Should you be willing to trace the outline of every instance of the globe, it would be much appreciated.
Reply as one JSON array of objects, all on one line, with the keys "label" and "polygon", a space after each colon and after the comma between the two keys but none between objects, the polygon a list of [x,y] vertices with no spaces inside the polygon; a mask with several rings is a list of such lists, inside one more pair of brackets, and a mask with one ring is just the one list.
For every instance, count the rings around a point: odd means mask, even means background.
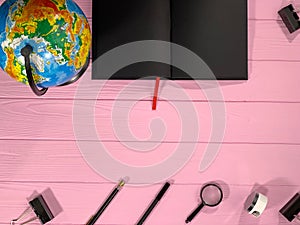
[{"label": "globe", "polygon": [[71,0],[6,0],[0,7],[0,67],[14,79],[28,85],[28,78],[25,66],[25,59],[20,51],[26,46],[31,46],[32,51],[29,57],[33,80],[38,87],[45,88],[64,84],[73,78],[86,66],[89,61],[89,53],[91,42],[91,31],[86,17],[77,4]]}]

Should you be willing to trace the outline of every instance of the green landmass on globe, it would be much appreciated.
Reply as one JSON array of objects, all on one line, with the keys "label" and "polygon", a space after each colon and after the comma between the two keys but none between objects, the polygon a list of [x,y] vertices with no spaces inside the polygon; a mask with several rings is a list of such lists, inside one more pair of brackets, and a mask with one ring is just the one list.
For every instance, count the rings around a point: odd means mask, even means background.
[{"label": "green landmass on globe", "polygon": [[27,45],[32,45],[33,51],[30,57],[33,76],[38,86],[45,87],[57,86],[66,82],[76,75],[86,63],[89,58],[89,53],[91,42],[91,31],[87,20],[84,14],[78,6],[71,0],[7,0],[0,6],[0,42],[1,46],[0,51],[0,64],[1,68],[17,81],[28,84],[28,81],[25,68],[24,58],[21,54],[21,49]]}]

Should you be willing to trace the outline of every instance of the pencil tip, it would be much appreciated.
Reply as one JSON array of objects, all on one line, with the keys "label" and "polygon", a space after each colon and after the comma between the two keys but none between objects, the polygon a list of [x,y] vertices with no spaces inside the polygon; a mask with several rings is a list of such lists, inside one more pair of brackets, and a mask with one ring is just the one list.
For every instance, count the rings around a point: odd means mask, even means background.
[{"label": "pencil tip", "polygon": [[168,183],[172,184],[171,185],[175,183],[175,180],[171,179],[172,180],[168,180]]},{"label": "pencil tip", "polygon": [[122,178],[122,180],[124,183],[128,183],[130,179],[128,176],[126,176]]}]

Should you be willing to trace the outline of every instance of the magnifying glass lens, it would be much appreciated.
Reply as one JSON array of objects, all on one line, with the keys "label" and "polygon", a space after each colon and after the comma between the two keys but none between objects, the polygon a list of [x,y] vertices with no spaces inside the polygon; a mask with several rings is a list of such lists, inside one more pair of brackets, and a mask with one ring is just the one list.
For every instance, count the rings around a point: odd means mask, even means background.
[{"label": "magnifying glass lens", "polygon": [[223,195],[221,188],[215,184],[207,184],[201,189],[200,196],[202,202],[199,205],[187,218],[185,222],[186,223],[188,223],[192,221],[192,220],[204,206],[207,206],[212,207],[216,206],[222,201]]},{"label": "magnifying glass lens", "polygon": [[209,185],[204,188],[201,193],[201,198],[204,204],[210,206],[214,206],[218,204],[219,204],[222,199],[222,194],[221,190],[217,186],[211,185]]}]

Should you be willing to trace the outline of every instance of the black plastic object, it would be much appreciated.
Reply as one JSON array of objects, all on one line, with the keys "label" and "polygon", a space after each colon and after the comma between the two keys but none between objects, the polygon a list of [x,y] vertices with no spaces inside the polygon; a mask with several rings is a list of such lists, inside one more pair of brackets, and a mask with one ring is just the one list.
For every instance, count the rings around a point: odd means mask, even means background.
[{"label": "black plastic object", "polygon": [[[181,70],[173,68],[169,65],[164,64],[153,61],[147,62],[140,62],[126,66],[118,71],[110,77],[107,77],[102,65],[97,60],[107,52],[117,47],[133,42],[147,40],[159,40],[174,43],[184,47],[190,50],[196,54],[207,64],[214,74],[216,79],[225,80],[246,80],[248,76],[247,11],[247,0],[228,0],[226,1],[214,0],[128,0],[124,1],[116,0],[98,0],[92,1],[93,7],[93,29],[92,59],[93,63],[92,70],[92,79],[136,79],[148,76],[156,77],[158,76],[173,80],[196,79],[202,80],[215,78],[199,70],[199,74],[193,74],[193,78]],[[162,48],[152,49],[146,51],[155,51],[158,55],[169,57],[171,62],[176,62],[176,58],[174,49]],[[116,62],[121,59],[115,58]]]},{"label": "black plastic object", "polygon": [[[34,81],[31,68],[30,61],[30,54],[31,54],[33,50],[32,46],[28,45],[27,45],[21,49],[21,53],[23,57],[24,55],[25,61],[26,74],[27,76],[29,85],[34,93],[38,96],[42,96],[43,95],[47,92],[48,88],[46,88],[38,89],[38,88]],[[75,82],[84,74],[87,69],[89,65],[90,59],[89,61],[90,56],[90,54],[86,62],[82,68],[73,78],[66,82],[62,84],[58,85],[59,86],[65,86],[71,84]]]},{"label": "black plastic object", "polygon": [[249,212],[251,212],[256,204],[259,198],[259,193],[255,192],[252,192],[248,197],[245,202],[244,205],[245,209]]},{"label": "black plastic object", "polygon": [[39,195],[39,196],[29,202],[30,205],[34,211],[37,217],[38,217],[42,224],[44,224],[48,222],[54,218],[54,215],[52,214],[50,209],[47,204],[42,195]]},{"label": "black plastic object", "polygon": [[166,182],[159,192],[158,193],[155,198],[151,203],[147,209],[139,220],[136,225],[140,225],[144,224],[145,221],[148,217],[157,204],[158,204],[169,188],[171,184],[170,182]]},{"label": "black plastic object", "polygon": [[113,190],[107,198],[102,205],[97,211],[89,220],[86,224],[87,225],[94,225],[105,210],[116,196],[119,192],[124,186],[126,184],[126,180],[125,179],[121,179],[121,180],[118,184]]},{"label": "black plastic object", "polygon": [[299,213],[300,211],[300,193],[296,193],[291,200],[287,203],[286,204],[281,210],[280,208],[280,213],[290,222],[294,220]]},{"label": "black plastic object", "polygon": [[43,95],[47,92],[48,88],[46,88],[38,89],[38,88],[35,83],[34,80],[32,73],[30,62],[30,54],[31,54],[33,50],[32,46],[28,45],[27,45],[21,49],[21,53],[23,57],[24,55],[25,61],[26,74],[27,76],[29,85],[34,93],[38,96],[42,96]]},{"label": "black plastic object", "polygon": [[300,27],[300,23],[299,18],[292,4],[289,5],[281,9],[278,13],[280,16],[282,20],[286,26],[290,33],[292,33],[299,29]]},{"label": "black plastic object", "polygon": [[204,185],[201,189],[200,196],[201,202],[195,210],[189,215],[185,221],[185,223],[188,223],[192,221],[193,219],[200,211],[204,206],[214,207],[220,204],[223,198],[223,193],[222,189],[218,185],[213,183],[211,183]]},{"label": "black plastic object", "polygon": [[[36,220],[40,220],[41,224],[44,224],[48,222],[58,215],[63,210],[50,188],[48,188],[40,194],[38,192],[34,191],[34,193],[28,198],[27,199],[29,202],[29,206],[24,210],[20,216],[16,218],[11,220],[11,225],[18,224],[23,225],[27,224]],[[35,215],[34,217],[29,217],[32,213],[33,211]]]}]

